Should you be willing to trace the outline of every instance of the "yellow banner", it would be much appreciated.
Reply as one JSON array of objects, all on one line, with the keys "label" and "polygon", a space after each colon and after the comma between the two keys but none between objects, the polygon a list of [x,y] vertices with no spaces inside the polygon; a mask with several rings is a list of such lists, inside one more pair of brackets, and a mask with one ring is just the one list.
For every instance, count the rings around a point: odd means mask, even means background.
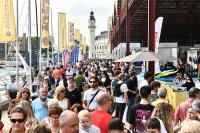
[{"label": "yellow banner", "polygon": [[69,32],[68,30],[69,36],[69,45],[72,46],[74,45],[74,23],[70,22],[68,22],[68,24],[69,28],[68,26]]},{"label": "yellow banner", "polygon": [[49,48],[49,9],[50,11],[49,6],[49,0],[41,0],[41,10],[40,8],[41,16],[41,36],[40,34],[41,40],[41,48]]},{"label": "yellow banner", "polygon": [[76,40],[80,42],[80,29],[75,29],[75,40]]},{"label": "yellow banner", "polygon": [[59,41],[58,39],[59,51],[61,52],[65,50],[66,50],[67,46],[67,42],[66,31],[66,14],[64,13],[58,13],[58,25],[59,23],[58,28],[58,37]]},{"label": "yellow banner", "polygon": [[15,20],[13,6],[13,1],[11,0],[0,0],[0,42],[11,42],[16,40],[16,33]]}]

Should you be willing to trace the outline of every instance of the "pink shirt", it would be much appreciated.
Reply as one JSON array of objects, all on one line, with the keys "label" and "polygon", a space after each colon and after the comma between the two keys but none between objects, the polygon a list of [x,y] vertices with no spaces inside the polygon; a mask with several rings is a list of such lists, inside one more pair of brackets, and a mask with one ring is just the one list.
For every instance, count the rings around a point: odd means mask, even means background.
[{"label": "pink shirt", "polygon": [[193,100],[191,99],[187,99],[186,101],[179,104],[176,110],[175,115],[175,119],[182,121],[181,122],[185,120],[187,111],[188,108],[191,107]]}]

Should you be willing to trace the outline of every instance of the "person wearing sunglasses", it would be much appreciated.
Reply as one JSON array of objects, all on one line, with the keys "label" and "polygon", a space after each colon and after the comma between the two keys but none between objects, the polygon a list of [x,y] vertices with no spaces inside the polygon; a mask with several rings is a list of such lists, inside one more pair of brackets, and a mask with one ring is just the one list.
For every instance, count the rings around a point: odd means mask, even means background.
[{"label": "person wearing sunglasses", "polygon": [[12,101],[9,105],[8,112],[8,114],[10,114],[11,109],[16,106],[20,104],[23,100],[25,100],[31,103],[31,99],[30,101],[31,97],[31,95],[29,89],[27,88],[21,88],[17,95],[17,98],[13,100]]},{"label": "person wearing sunglasses", "polygon": [[68,99],[66,98],[65,97],[65,90],[64,86],[57,86],[55,90],[55,94],[53,99],[49,100],[52,101],[53,100],[57,102],[58,102],[59,107],[61,107],[63,111],[69,109],[70,109],[70,104]]},{"label": "person wearing sunglasses", "polygon": [[97,109],[98,105],[95,97],[102,92],[103,92],[103,90],[99,88],[98,83],[98,78],[96,77],[91,77],[89,81],[90,89],[85,91],[84,94],[83,99],[83,103],[84,107],[88,109],[88,110],[92,112],[93,111],[96,109]]},{"label": "person wearing sunglasses", "polygon": [[15,107],[11,110],[10,115],[11,128],[10,128],[8,133],[25,133],[25,128],[26,118],[26,114],[22,108],[18,107]]}]

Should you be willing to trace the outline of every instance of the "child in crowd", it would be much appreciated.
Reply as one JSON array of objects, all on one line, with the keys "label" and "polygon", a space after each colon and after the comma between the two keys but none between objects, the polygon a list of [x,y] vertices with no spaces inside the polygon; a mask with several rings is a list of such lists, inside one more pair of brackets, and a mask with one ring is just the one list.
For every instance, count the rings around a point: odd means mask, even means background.
[{"label": "child in crowd", "polygon": [[90,114],[87,110],[84,110],[80,111],[78,115],[79,119],[79,133],[100,133],[100,129],[92,124],[91,122],[91,118]]}]

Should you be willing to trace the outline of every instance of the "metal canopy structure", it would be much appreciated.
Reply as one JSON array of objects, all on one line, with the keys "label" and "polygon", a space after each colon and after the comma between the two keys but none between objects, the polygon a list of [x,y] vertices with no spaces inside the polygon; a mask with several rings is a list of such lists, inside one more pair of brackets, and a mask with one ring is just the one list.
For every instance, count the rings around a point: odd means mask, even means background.
[{"label": "metal canopy structure", "polygon": [[[152,5],[151,2],[155,2],[155,19],[160,16],[164,17],[162,32],[160,42],[178,42],[178,46],[193,46],[193,44],[200,44],[200,0],[149,0]],[[139,42],[147,45],[148,39],[148,0],[118,0],[116,7],[114,10],[112,30],[112,33],[110,37],[113,49],[115,47],[120,43],[125,42],[128,44],[131,42]]]}]

